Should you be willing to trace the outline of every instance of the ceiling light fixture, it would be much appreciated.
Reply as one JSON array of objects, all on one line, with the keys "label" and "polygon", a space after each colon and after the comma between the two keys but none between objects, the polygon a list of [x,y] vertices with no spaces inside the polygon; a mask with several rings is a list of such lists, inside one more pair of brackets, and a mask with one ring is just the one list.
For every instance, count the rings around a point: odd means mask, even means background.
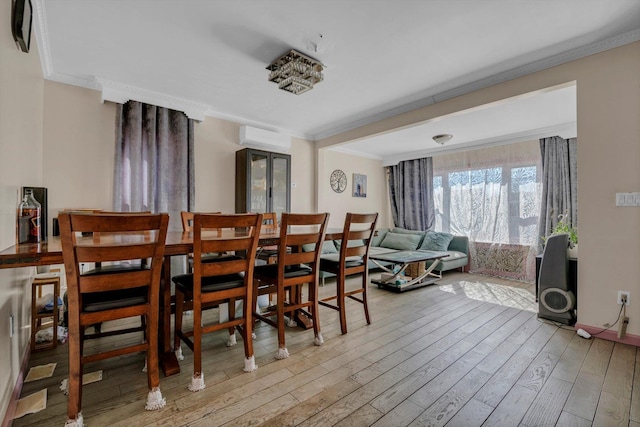
[{"label": "ceiling light fixture", "polygon": [[449,134],[441,134],[433,136],[433,140],[437,143],[441,145],[443,145],[449,141],[453,138],[453,135]]},{"label": "ceiling light fixture", "polygon": [[323,81],[323,76],[322,71],[324,67],[322,63],[312,58],[294,50],[290,51],[273,61],[266,69],[271,71],[268,80],[277,84],[280,89],[299,95],[312,89],[315,83]]}]

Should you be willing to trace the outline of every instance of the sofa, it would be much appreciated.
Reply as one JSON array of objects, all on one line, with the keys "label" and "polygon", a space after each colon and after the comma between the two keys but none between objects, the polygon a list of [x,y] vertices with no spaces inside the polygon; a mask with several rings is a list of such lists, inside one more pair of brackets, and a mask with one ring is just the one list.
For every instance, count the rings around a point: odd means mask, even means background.
[{"label": "sofa", "polygon": [[[465,271],[470,263],[469,248],[469,241],[467,236],[457,236],[447,233],[428,231],[415,231],[395,227],[390,229],[389,228],[377,229],[371,243],[369,255],[386,253],[403,250],[427,250],[448,252],[448,256],[440,260],[440,264],[432,271],[441,276],[443,272],[455,269]],[[321,257],[327,259],[338,259],[341,240],[324,242]],[[331,273],[320,271],[320,278],[323,285],[326,278],[335,276]],[[377,264],[369,260],[369,270],[380,268]],[[429,267],[433,261],[427,261],[425,267]],[[303,246],[303,250],[309,250],[313,248]],[[389,265],[389,263],[380,263],[384,265]]]}]

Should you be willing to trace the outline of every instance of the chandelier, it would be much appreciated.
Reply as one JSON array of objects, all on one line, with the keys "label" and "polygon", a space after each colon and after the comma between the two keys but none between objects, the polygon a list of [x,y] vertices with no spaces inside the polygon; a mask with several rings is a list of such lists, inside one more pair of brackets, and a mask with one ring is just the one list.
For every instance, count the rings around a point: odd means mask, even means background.
[{"label": "chandelier", "polygon": [[266,69],[271,71],[269,75],[269,81],[276,83],[280,89],[299,95],[312,89],[315,84],[323,80],[323,65],[319,61],[291,49],[290,51],[273,61]]}]

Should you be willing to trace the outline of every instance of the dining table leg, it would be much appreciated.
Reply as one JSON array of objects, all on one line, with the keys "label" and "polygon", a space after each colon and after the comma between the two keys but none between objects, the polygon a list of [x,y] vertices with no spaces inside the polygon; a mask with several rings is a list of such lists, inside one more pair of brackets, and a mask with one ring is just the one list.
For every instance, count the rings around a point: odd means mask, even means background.
[{"label": "dining table leg", "polygon": [[163,264],[160,300],[161,306],[159,311],[160,315],[159,324],[160,329],[159,338],[159,355],[160,365],[166,377],[180,373],[180,367],[176,356],[172,346],[171,333],[171,257],[165,257]]}]

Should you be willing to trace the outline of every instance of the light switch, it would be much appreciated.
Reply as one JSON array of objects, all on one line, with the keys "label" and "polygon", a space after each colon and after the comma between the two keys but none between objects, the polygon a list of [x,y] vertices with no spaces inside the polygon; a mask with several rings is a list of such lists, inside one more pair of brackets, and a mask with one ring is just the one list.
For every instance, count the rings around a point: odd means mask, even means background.
[{"label": "light switch", "polygon": [[616,206],[629,207],[636,207],[640,206],[640,192],[625,192],[623,193],[616,193]]}]

